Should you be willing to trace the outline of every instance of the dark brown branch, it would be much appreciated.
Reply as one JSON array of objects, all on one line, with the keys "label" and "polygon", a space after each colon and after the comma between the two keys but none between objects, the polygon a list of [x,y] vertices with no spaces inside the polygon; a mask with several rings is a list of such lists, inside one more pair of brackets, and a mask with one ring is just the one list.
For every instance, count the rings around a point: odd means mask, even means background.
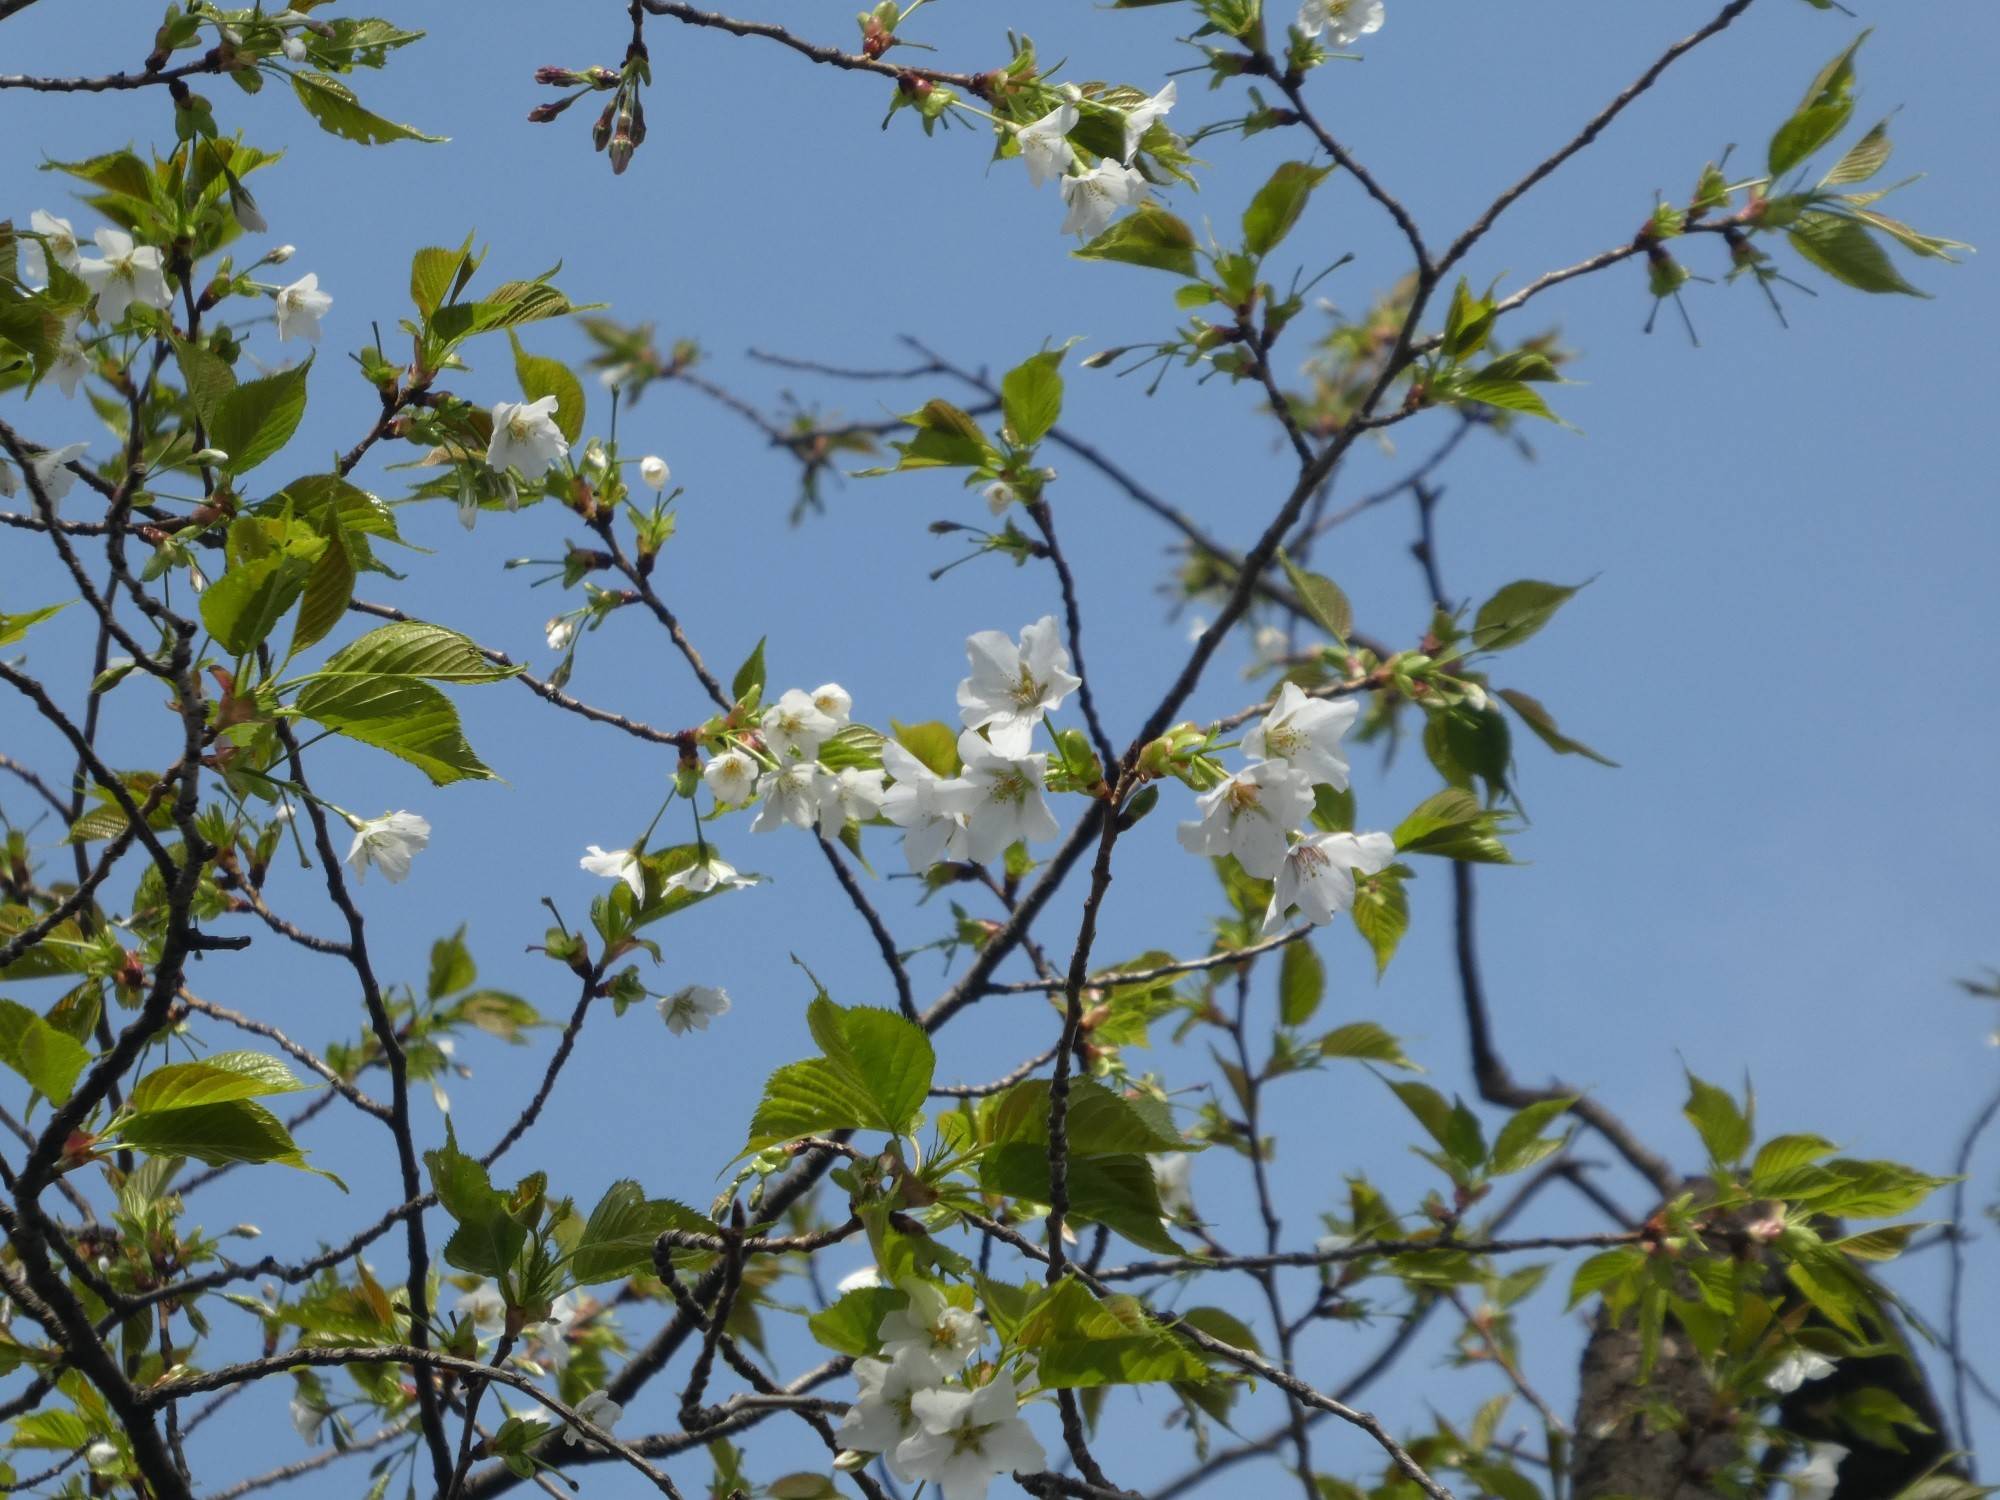
[{"label": "dark brown branch", "polygon": [[654,16],[665,16],[696,27],[718,29],[737,36],[758,37],[777,42],[814,62],[846,70],[868,72],[892,79],[911,76],[937,83],[944,83],[977,94],[984,90],[980,75],[898,65],[801,39],[776,24],[736,19],[717,13],[703,11],[677,0],[644,0],[645,9]]},{"label": "dark brown branch", "polygon": [[899,1011],[910,1021],[920,1021],[907,971],[891,934],[863,890],[837,847],[822,835],[815,832],[815,838],[843,891],[870,931],[895,986]]}]

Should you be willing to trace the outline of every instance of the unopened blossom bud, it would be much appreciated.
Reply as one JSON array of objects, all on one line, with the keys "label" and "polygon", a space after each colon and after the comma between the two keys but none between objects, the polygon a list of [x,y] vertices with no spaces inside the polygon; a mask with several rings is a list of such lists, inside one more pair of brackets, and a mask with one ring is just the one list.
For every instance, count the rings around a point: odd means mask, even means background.
[{"label": "unopened blossom bud", "polygon": [[608,145],[617,111],[615,99],[612,104],[607,105],[593,126],[592,134],[594,149],[604,151]]},{"label": "unopened blossom bud", "polygon": [[296,64],[303,64],[307,59],[307,50],[302,39],[296,36],[287,36],[282,44],[282,50],[287,59]]},{"label": "unopened blossom bud", "polygon": [[530,123],[548,123],[554,120],[572,104],[577,96],[572,96],[559,100],[540,104],[531,109],[526,117]]},{"label": "unopened blossom bud", "polygon": [[667,463],[657,455],[647,455],[640,461],[640,473],[643,481],[656,491],[664,489],[671,476],[671,471]]},{"label": "unopened blossom bud", "polygon": [[204,465],[223,465],[229,461],[229,453],[217,448],[209,447],[196,451],[192,456],[193,462]]},{"label": "unopened blossom bud", "polygon": [[267,263],[275,265],[283,264],[290,260],[296,253],[296,246],[286,243],[267,253],[264,258]]},{"label": "unopened blossom bud", "polygon": [[581,83],[585,80],[572,70],[546,65],[535,69],[534,82],[539,85],[551,87],[570,87]]}]

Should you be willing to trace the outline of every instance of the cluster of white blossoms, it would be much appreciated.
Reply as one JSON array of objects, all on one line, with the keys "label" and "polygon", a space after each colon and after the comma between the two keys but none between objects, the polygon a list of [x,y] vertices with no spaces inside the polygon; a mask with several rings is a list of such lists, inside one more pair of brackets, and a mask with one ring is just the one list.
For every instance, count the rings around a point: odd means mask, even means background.
[{"label": "cluster of white blossoms", "polygon": [[1143,200],[1148,180],[1131,164],[1148,129],[1172,110],[1177,98],[1177,85],[1170,80],[1157,94],[1124,111],[1124,141],[1122,161],[1105,158],[1083,169],[1067,139],[1078,123],[1080,93],[1071,85],[1064,90],[1069,100],[1030,125],[1016,128],[1016,141],[1033,187],[1056,179],[1067,211],[1060,232],[1092,238],[1101,233],[1121,209]]},{"label": "cluster of white blossoms", "polygon": [[977,1353],[985,1331],[976,1312],[950,1303],[936,1287],[914,1280],[900,1284],[909,1304],[886,1315],[878,1330],[884,1359],[860,1358],[852,1366],[860,1391],[834,1436],[845,1451],[858,1455],[879,1455],[900,1482],[935,1484],[942,1500],[985,1500],[992,1478],[1003,1473],[1043,1470],[1047,1453],[1019,1414],[1020,1398],[1012,1377],[1003,1371],[976,1389],[955,1381],[967,1359]]},{"label": "cluster of white blossoms", "polygon": [[1309,699],[1296,683],[1287,682],[1260,723],[1244,737],[1242,748],[1251,763],[1198,797],[1199,819],[1180,824],[1179,841],[1192,852],[1213,858],[1233,854],[1248,875],[1276,882],[1263,927],[1267,933],[1278,931],[1292,907],[1309,923],[1324,924],[1353,905],[1356,873],[1375,875],[1395,859],[1394,841],[1384,833],[1301,832],[1315,806],[1314,787],[1324,785],[1341,792],[1349,785],[1349,768],[1340,740],[1359,714],[1356,702]]},{"label": "cluster of white blossoms", "polygon": [[1303,0],[1295,25],[1298,31],[1308,38],[1322,39],[1337,47],[1351,46],[1363,36],[1379,30],[1385,19],[1384,0]]}]

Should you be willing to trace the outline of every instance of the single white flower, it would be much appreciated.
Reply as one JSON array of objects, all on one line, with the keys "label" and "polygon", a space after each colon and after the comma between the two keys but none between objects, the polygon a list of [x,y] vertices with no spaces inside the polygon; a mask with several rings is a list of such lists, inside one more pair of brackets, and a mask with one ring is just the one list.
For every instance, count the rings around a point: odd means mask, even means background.
[{"label": "single white flower", "polygon": [[308,274],[279,290],[274,298],[278,339],[283,341],[295,335],[316,341],[320,332],[320,320],[331,307],[333,298],[319,290],[316,272]]},{"label": "single white flower", "polygon": [[356,872],[357,880],[364,879],[367,867],[373,864],[391,884],[399,883],[408,875],[414,855],[427,847],[432,827],[422,816],[405,811],[397,811],[381,817],[355,822],[355,839],[345,860]]},{"label": "single white flower", "polygon": [[821,767],[814,760],[795,761],[779,770],[765,772],[758,783],[758,793],[765,801],[751,827],[754,833],[770,832],[787,824],[801,829],[814,827],[819,815]]},{"label": "single white flower", "polygon": [[1309,783],[1344,790],[1349,786],[1349,764],[1340,747],[1341,738],[1359,716],[1359,704],[1352,697],[1334,700],[1308,698],[1296,682],[1286,682],[1260,724],[1245,735],[1243,753],[1254,760],[1284,761],[1305,776]]},{"label": "single white flower", "polygon": [[609,462],[609,455],[600,439],[592,437],[585,446],[578,467],[595,481],[606,472]]},{"label": "single white flower", "polygon": [[58,449],[45,450],[32,456],[28,463],[35,481],[49,502],[52,512],[59,510],[61,502],[73,486],[76,477],[67,465],[83,455],[87,448],[86,443],[74,443]]},{"label": "single white flower", "polygon": [[496,1336],[504,1330],[507,1311],[505,1299],[497,1284],[490,1280],[484,1280],[476,1287],[460,1295],[456,1300],[456,1310],[468,1318],[477,1333],[486,1336]]},{"label": "single white flower", "polygon": [[[594,1390],[586,1395],[575,1407],[576,1416],[609,1434],[623,1415],[623,1408],[603,1390]],[[604,1446],[588,1438],[578,1427],[566,1426],[563,1434],[565,1442],[572,1445],[581,1444],[589,1451],[601,1451]]]},{"label": "single white flower", "polygon": [[73,398],[80,381],[91,372],[92,362],[82,348],[72,340],[66,339],[59,347],[49,372],[66,398]]},{"label": "single white flower", "polygon": [[879,1287],[884,1284],[878,1267],[872,1264],[850,1272],[836,1283],[836,1290],[842,1294],[857,1290]]},{"label": "single white flower", "polygon": [[857,1402],[850,1406],[834,1436],[843,1450],[881,1455],[895,1477],[905,1483],[915,1482],[915,1477],[903,1469],[895,1451],[904,1440],[920,1433],[923,1428],[913,1409],[913,1398],[920,1392],[935,1388],[940,1383],[934,1362],[921,1352],[905,1351],[890,1361],[860,1357],[852,1366],[859,1389]]},{"label": "single white flower", "polygon": [[911,872],[919,875],[944,858],[961,859],[967,855],[969,838],[964,817],[977,795],[962,778],[940,778],[899,743],[886,740],[882,747],[883,768],[895,779],[884,795],[881,812],[891,822],[904,829],[904,848]]},{"label": "single white flower", "polygon": [[1784,1395],[1795,1391],[1805,1383],[1823,1378],[1833,1371],[1836,1362],[1809,1350],[1800,1349],[1787,1354],[1766,1378],[1765,1385],[1775,1394]]},{"label": "single white flower", "polygon": [[576,1293],[567,1291],[555,1299],[545,1320],[525,1326],[521,1332],[521,1338],[534,1340],[540,1345],[540,1363],[559,1373],[566,1368],[571,1355],[570,1333],[582,1314],[582,1305]]},{"label": "single white flower", "polygon": [[1286,911],[1295,904],[1304,920],[1319,926],[1352,907],[1355,895],[1355,873],[1376,874],[1393,862],[1396,852],[1393,839],[1386,833],[1319,832],[1306,835],[1287,850],[1276,876],[1273,895],[1262,928],[1269,935],[1283,927]]},{"label": "single white flower", "polygon": [[1199,642],[1210,628],[1210,622],[1205,616],[1195,615],[1190,620],[1187,635],[1188,641],[1192,643]]},{"label": "single white flower", "polygon": [[1350,46],[1363,36],[1375,32],[1383,25],[1385,17],[1383,0],[1304,0],[1297,17],[1296,27],[1306,37],[1321,38],[1336,47]]},{"label": "single white flower", "polygon": [[896,1456],[913,1477],[937,1483],[941,1500],[985,1500],[993,1476],[1018,1471],[1038,1471],[1046,1466],[1047,1454],[1019,1413],[1019,1397],[1011,1376],[1003,1372],[977,1391],[941,1390],[918,1392],[912,1399],[913,1409],[924,1430],[900,1443]]},{"label": "single white flower", "polygon": [[838,683],[829,682],[813,690],[810,696],[813,706],[832,721],[836,730],[847,726],[850,722],[852,703],[851,695]]},{"label": "single white flower", "polygon": [[685,889],[695,894],[748,886],[756,883],[754,878],[740,876],[735,868],[724,861],[711,850],[692,864],[668,877],[663,884],[663,894],[678,889]]},{"label": "single white flower", "polygon": [[1070,657],[1053,616],[1046,616],[1023,629],[1018,646],[1000,631],[981,631],[967,638],[967,653],[973,675],[961,681],[956,692],[963,724],[969,729],[986,729],[996,754],[1024,756],[1032,746],[1034,729],[1047,712],[1060,707],[1067,695],[1081,686],[1081,680],[1070,672]]},{"label": "single white flower", "polygon": [[798,689],[789,689],[763,714],[760,725],[767,750],[781,761],[796,759],[812,760],[822,743],[840,727],[831,716],[821,709],[814,697]]},{"label": "single white flower", "polygon": [[1066,103],[1032,123],[1016,130],[1016,140],[1032,187],[1039,187],[1048,180],[1061,178],[1075,162],[1074,153],[1066,138],[1078,123],[1078,110],[1071,104]]},{"label": "single white flower", "polygon": [[1177,85],[1171,79],[1154,95],[1124,112],[1124,165],[1130,165],[1141,141],[1151,125],[1165,117],[1172,109],[1177,101]]},{"label": "single white flower", "polygon": [[1149,1155],[1147,1159],[1152,1168],[1160,1204],[1166,1219],[1173,1219],[1184,1213],[1192,1214],[1194,1207],[1190,1184],[1192,1158],[1186,1151]]},{"label": "single white flower", "polygon": [[967,809],[971,858],[983,864],[997,858],[1011,843],[1044,841],[1055,838],[1061,830],[1044,797],[1047,754],[1003,754],[971,729],[961,734],[958,745],[963,767],[962,780],[972,791]]},{"label": "single white flower", "polygon": [[703,777],[718,804],[732,806],[746,803],[755,795],[759,772],[757,762],[741,748],[733,748],[710,759],[703,770]]},{"label": "single white flower", "polygon": [[829,839],[837,838],[849,820],[864,822],[879,814],[885,795],[883,785],[884,773],[878,769],[844,768],[836,773],[821,766],[818,791],[820,834]]},{"label": "single white flower", "polygon": [[30,228],[44,237],[44,241],[25,240],[21,242],[21,273],[24,280],[38,286],[47,283],[50,260],[74,272],[78,263],[78,241],[71,222],[42,210],[34,210],[30,216]]},{"label": "single white flower", "polygon": [[691,1029],[706,1030],[711,1019],[726,1013],[732,1005],[725,991],[719,988],[691,985],[658,1000],[658,1008],[671,1034],[680,1035]]},{"label": "single white flower", "polygon": [[539,479],[568,452],[568,443],[554,421],[558,398],[552,395],[527,403],[498,402],[492,407],[492,434],[486,459],[488,467],[498,472],[514,467],[530,479]]},{"label": "single white flower", "polygon": [[287,35],[281,45],[283,53],[288,60],[295,64],[304,64],[307,60],[307,49],[303,39],[296,35]]},{"label": "single white flower", "polygon": [[137,247],[132,237],[122,230],[107,227],[98,229],[93,237],[103,255],[93,258],[79,258],[74,269],[96,295],[98,315],[108,324],[116,324],[134,302],[165,309],[171,296],[162,268],[161,252],[155,247]]},{"label": "single white flower", "polygon": [[1807,1464],[1785,1479],[1793,1488],[1795,1500],[1830,1500],[1839,1486],[1839,1466],[1850,1450],[1834,1443],[1814,1443],[1809,1446]]},{"label": "single white flower", "polygon": [[1065,175],[1059,183],[1067,211],[1059,232],[1094,238],[1107,227],[1120,209],[1138,202],[1145,194],[1146,180],[1138,171],[1110,160],[1103,160],[1087,171]]},{"label": "single white flower", "polygon": [[893,1361],[906,1352],[930,1360],[939,1379],[958,1370],[978,1349],[984,1337],[984,1326],[975,1312],[949,1303],[940,1289],[922,1280],[907,1280],[897,1285],[908,1299],[906,1306],[887,1313],[877,1330],[884,1354]]},{"label": "single white flower", "polygon": [[580,868],[586,872],[608,879],[621,880],[630,888],[634,897],[643,901],[644,895],[644,869],[639,855],[629,848],[607,851],[594,844],[586,847],[588,852],[579,859]]},{"label": "single white flower", "polygon": [[303,1396],[295,1395],[289,1405],[290,1419],[299,1436],[310,1445],[317,1445],[327,1413],[305,1400]]},{"label": "single white flower", "polygon": [[1267,880],[1277,875],[1286,855],[1287,834],[1301,825],[1313,805],[1311,790],[1304,776],[1282,762],[1264,761],[1249,766],[1196,799],[1202,819],[1180,823],[1179,840],[1189,851],[1214,858],[1233,853],[1250,876]]},{"label": "single white flower", "polygon": [[1287,632],[1279,627],[1267,625],[1259,628],[1253,635],[1252,646],[1257,662],[1266,665],[1279,663],[1289,654],[1290,644]]},{"label": "single white flower", "polygon": [[545,625],[545,636],[549,649],[553,651],[565,651],[576,637],[577,631],[577,623],[573,618],[565,616],[557,616],[549,619]]},{"label": "single white flower", "polygon": [[1016,491],[1004,481],[995,480],[984,487],[981,491],[991,514],[997,517],[1003,514],[1018,497]]},{"label": "single white flower", "polygon": [[108,1440],[100,1439],[88,1445],[84,1452],[84,1458],[88,1467],[94,1471],[106,1470],[116,1465],[119,1459],[119,1451],[115,1443]]},{"label": "single white flower", "polygon": [[657,455],[648,455],[640,460],[640,472],[643,482],[657,491],[663,490],[672,474],[667,463]]}]

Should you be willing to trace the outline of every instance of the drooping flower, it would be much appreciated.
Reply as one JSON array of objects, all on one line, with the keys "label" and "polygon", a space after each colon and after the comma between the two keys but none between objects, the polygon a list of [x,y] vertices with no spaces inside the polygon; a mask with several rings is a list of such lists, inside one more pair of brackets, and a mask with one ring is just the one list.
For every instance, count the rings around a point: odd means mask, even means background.
[{"label": "drooping flower", "polygon": [[1810,1444],[1806,1465],[1784,1478],[1794,1491],[1794,1500],[1831,1500],[1839,1486],[1839,1467],[1850,1451],[1840,1444],[1822,1442]]},{"label": "drooping flower", "polygon": [[856,1402],[850,1406],[834,1436],[844,1451],[880,1454],[898,1480],[912,1484],[916,1477],[904,1470],[895,1452],[903,1441],[919,1434],[923,1427],[913,1411],[913,1398],[920,1392],[935,1388],[940,1381],[932,1359],[911,1350],[888,1360],[861,1358],[854,1361],[853,1372],[859,1388]]},{"label": "drooping flower", "polygon": [[1140,201],[1146,189],[1146,180],[1137,170],[1109,160],[1102,160],[1089,170],[1064,176],[1059,183],[1067,211],[1059,232],[1094,238],[1107,227],[1120,209]]},{"label": "drooping flower", "polygon": [[547,1319],[524,1327],[521,1332],[521,1339],[533,1339],[539,1347],[539,1361],[548,1368],[561,1373],[567,1366],[571,1355],[570,1334],[582,1314],[582,1304],[575,1292],[565,1292],[552,1301]]},{"label": "drooping flower", "polygon": [[414,855],[427,847],[432,827],[422,816],[405,811],[397,811],[373,819],[354,821],[355,837],[345,861],[355,870],[357,880],[364,879],[368,866],[375,866],[391,884],[399,883],[408,875]]},{"label": "drooping flower", "polygon": [[822,837],[837,839],[849,820],[864,822],[880,812],[885,793],[883,785],[884,773],[878,769],[844,768],[836,773],[821,766],[818,792],[819,802],[819,827]]},{"label": "drooping flower", "polygon": [[1061,830],[1044,797],[1047,754],[1003,754],[971,729],[959,736],[959,751],[964,768],[961,780],[973,790],[967,811],[971,858],[981,863],[990,862],[1016,841],[1037,842],[1055,838]]},{"label": "drooping flower", "polygon": [[663,490],[671,475],[669,465],[657,455],[647,455],[640,461],[640,472],[643,482],[655,490]]},{"label": "drooping flower", "polygon": [[851,695],[838,683],[829,682],[813,690],[810,696],[814,706],[832,722],[836,730],[847,726],[850,722],[852,703]]},{"label": "drooping flower", "polygon": [[[623,1415],[623,1408],[603,1390],[594,1390],[587,1394],[575,1407],[576,1416],[609,1434]],[[563,1436],[566,1443],[573,1445],[582,1444],[587,1451],[602,1451],[603,1445],[589,1438],[576,1426],[568,1425],[564,1430]]]},{"label": "drooping flower", "polygon": [[1011,1376],[1003,1372],[977,1391],[937,1390],[918,1392],[911,1403],[923,1430],[898,1445],[897,1458],[913,1477],[936,1483],[942,1500],[985,1500],[992,1478],[1001,1473],[1041,1470],[1048,1460],[1044,1448],[1018,1414],[1019,1397]]},{"label": "drooping flower", "polygon": [[327,1413],[301,1395],[295,1395],[289,1403],[289,1416],[295,1430],[304,1441],[311,1445],[317,1445]]},{"label": "drooping flower", "polygon": [[1774,1394],[1783,1395],[1796,1391],[1802,1384],[1823,1378],[1833,1371],[1836,1362],[1809,1350],[1799,1349],[1787,1354],[1766,1378],[1765,1384]]},{"label": "drooping flower", "polygon": [[711,758],[703,769],[703,777],[719,805],[734,806],[747,802],[755,795],[759,772],[758,763],[748,754],[737,747]]},{"label": "drooping flower", "polygon": [[1313,806],[1310,787],[1303,775],[1281,762],[1263,761],[1247,767],[1197,799],[1201,820],[1180,823],[1179,840],[1189,851],[1214,858],[1233,853],[1250,876],[1266,880],[1277,875],[1286,853],[1286,835],[1301,824]]},{"label": "drooping flower", "polygon": [[1016,140],[1032,187],[1039,187],[1048,180],[1061,178],[1075,162],[1074,153],[1066,138],[1078,123],[1078,112],[1072,104],[1065,103],[1031,124],[1017,129]]},{"label": "drooping flower", "polygon": [[1081,686],[1081,680],[1070,672],[1070,657],[1053,616],[1046,616],[1023,629],[1018,646],[1001,631],[979,631],[966,639],[971,675],[961,681],[956,692],[963,724],[969,729],[986,729],[995,752],[1004,755],[1025,755],[1032,745],[1034,730],[1047,712],[1060,707],[1067,695]]},{"label": "drooping flower", "polygon": [[161,253],[157,248],[136,246],[132,237],[122,230],[107,227],[98,229],[93,236],[102,256],[78,258],[74,269],[96,295],[98,315],[108,324],[117,324],[134,301],[159,309],[168,306],[171,294],[163,273]]},{"label": "drooping flower", "polygon": [[1156,94],[1125,111],[1124,124],[1124,151],[1122,161],[1129,167],[1143,137],[1153,124],[1167,115],[1177,102],[1177,85],[1170,79]]},{"label": "drooping flower", "polygon": [[1160,1205],[1165,1216],[1171,1220],[1185,1213],[1192,1214],[1194,1207],[1190,1184],[1192,1157],[1184,1151],[1151,1155],[1147,1158],[1153,1172]]},{"label": "drooping flower", "polygon": [[758,793],[765,801],[751,827],[754,833],[770,832],[787,824],[803,829],[813,827],[819,816],[820,778],[822,770],[814,760],[795,761],[777,770],[765,772],[758,783]]},{"label": "drooping flower", "polygon": [[487,1336],[495,1336],[504,1330],[507,1311],[506,1301],[497,1284],[491,1280],[483,1280],[478,1286],[460,1295],[456,1301],[456,1309],[468,1318],[477,1332]]},{"label": "drooping flower", "polygon": [[891,822],[904,829],[904,849],[911,873],[922,874],[944,858],[961,859],[967,854],[969,839],[964,816],[976,794],[961,778],[942,778],[895,741],[885,741],[882,747],[883,765],[895,783],[885,791],[881,812]]},{"label": "drooping flower", "polygon": [[624,881],[636,899],[644,900],[644,868],[639,855],[632,849],[605,850],[594,844],[587,847],[588,852],[579,859],[580,868],[587,872],[604,878]]},{"label": "drooping flower", "polygon": [[58,449],[45,450],[32,456],[29,461],[30,471],[49,503],[52,511],[59,510],[60,504],[75,483],[75,475],[67,466],[84,454],[88,444],[74,443]]},{"label": "drooping flower", "polygon": [[316,272],[308,274],[279,290],[274,299],[278,340],[283,341],[295,335],[316,341],[320,332],[320,320],[331,307],[333,298],[319,290]]},{"label": "drooping flower", "polygon": [[702,894],[713,890],[734,888],[756,884],[754,878],[742,876],[710,849],[693,863],[668,877],[663,884],[663,893],[683,888],[694,894]]},{"label": "drooping flower", "polygon": [[1384,24],[1385,14],[1383,0],[1303,0],[1296,22],[1298,31],[1308,38],[1322,38],[1335,47],[1351,46],[1363,36],[1375,32]]},{"label": "drooping flower", "polygon": [[691,985],[658,1000],[658,1008],[671,1034],[680,1035],[691,1029],[706,1030],[710,1020],[727,1012],[732,1005],[725,991],[714,987]]},{"label": "drooping flower", "polygon": [[816,756],[821,744],[840,727],[815,701],[815,697],[797,689],[789,689],[763,714],[760,725],[767,749],[781,761],[797,758],[809,760]]},{"label": "drooping flower", "polygon": [[74,339],[66,338],[60,345],[49,372],[67,400],[73,398],[79,383],[91,372],[93,362]]},{"label": "drooping flower", "polygon": [[492,434],[486,459],[488,467],[499,473],[513,467],[532,480],[540,478],[566,454],[569,445],[555,422],[557,398],[551,395],[526,403],[498,402],[491,408]]},{"label": "drooping flower", "polygon": [[1019,497],[1011,485],[1001,480],[996,480],[983,487],[981,493],[987,504],[990,513],[997,517],[1003,514]]},{"label": "drooping flower", "polygon": [[549,619],[545,625],[545,638],[550,649],[554,651],[565,651],[575,638],[577,631],[577,623],[573,618],[565,616],[557,616]]},{"label": "drooping flower", "polygon": [[884,1354],[893,1360],[906,1352],[930,1360],[940,1380],[958,1370],[979,1347],[985,1329],[975,1311],[949,1303],[940,1289],[925,1281],[912,1279],[897,1284],[908,1299],[906,1306],[887,1313],[877,1330]]},{"label": "drooping flower", "polygon": [[78,262],[78,241],[71,221],[37,209],[30,214],[30,229],[44,237],[44,241],[21,240],[21,273],[24,281],[38,285],[47,284],[50,260],[74,272]]},{"label": "drooping flower", "polygon": [[1341,738],[1359,716],[1359,704],[1352,698],[1333,700],[1308,698],[1297,683],[1288,681],[1259,725],[1247,733],[1242,745],[1246,757],[1287,762],[1312,784],[1344,790],[1349,786],[1349,764],[1341,749]]},{"label": "drooping flower", "polygon": [[1377,874],[1393,862],[1396,852],[1393,839],[1386,833],[1319,832],[1306,835],[1287,850],[1276,876],[1273,895],[1262,928],[1267,935],[1282,928],[1287,910],[1295,905],[1302,918],[1319,926],[1352,907],[1355,895],[1355,874]]}]

